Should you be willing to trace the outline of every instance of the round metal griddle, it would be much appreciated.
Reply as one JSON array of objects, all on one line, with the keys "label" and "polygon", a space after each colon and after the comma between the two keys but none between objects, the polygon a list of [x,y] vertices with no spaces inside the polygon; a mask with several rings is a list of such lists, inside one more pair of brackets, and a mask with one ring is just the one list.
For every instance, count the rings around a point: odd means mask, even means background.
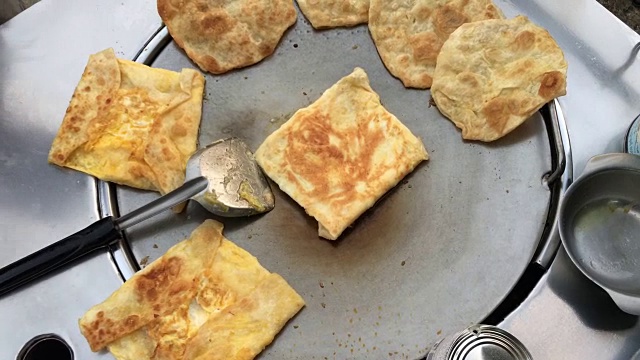
[{"label": "round metal griddle", "polygon": [[[273,55],[256,65],[222,75],[207,75],[199,142],[202,146],[224,137],[238,136],[254,150],[295,111],[314,102],[327,88],[359,66],[368,73],[373,89],[380,95],[383,105],[424,141],[430,157],[363,216],[334,243],[317,237],[317,222],[273,183],[277,207],[267,215],[243,219],[217,219],[225,224],[225,236],[257,257],[264,267],[283,276],[304,298],[307,305],[283,330],[272,344],[260,355],[260,359],[390,358],[413,359],[423,357],[431,345],[446,335],[483,320],[507,296],[530,263],[540,243],[549,213],[554,213],[552,195],[541,179],[552,170],[552,158],[556,157],[543,117],[539,112],[507,137],[490,144],[462,141],[459,130],[429,104],[429,91],[404,88],[401,82],[389,74],[379,57],[366,26],[315,31],[299,12],[298,22],[287,32]],[[192,202],[181,215],[168,212],[127,231],[126,237],[136,262],[151,262],[187,235],[205,219],[213,216]],[[150,66],[169,69],[197,68],[169,38],[165,28],[140,54]],[[118,186],[113,201],[102,204],[125,213],[154,199],[159,195]],[[114,255],[122,269],[121,252]]]}]

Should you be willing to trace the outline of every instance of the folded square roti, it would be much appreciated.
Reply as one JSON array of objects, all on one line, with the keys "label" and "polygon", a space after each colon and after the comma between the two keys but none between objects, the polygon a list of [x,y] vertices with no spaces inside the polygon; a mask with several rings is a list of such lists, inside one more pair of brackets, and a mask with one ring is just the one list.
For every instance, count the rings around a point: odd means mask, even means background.
[{"label": "folded square roti", "polygon": [[[251,359],[262,351],[282,328],[304,305],[302,298],[279,275],[271,273],[260,265],[257,259],[222,236],[222,224],[212,220],[208,220],[195,230],[191,239],[184,242],[193,241],[180,251],[192,255],[196,252],[209,262],[198,261],[200,268],[189,289],[176,295],[169,310],[159,313],[154,312],[153,319],[146,322],[132,332],[121,332],[116,339],[106,345],[117,360],[171,360],[200,358],[201,354],[215,353],[221,359]],[[135,307],[132,300],[116,296],[128,283],[137,281],[133,277],[108,299],[123,299],[124,302],[113,301],[99,305],[101,309],[119,309],[124,312]],[[165,256],[177,253],[171,248],[168,253],[145,268],[141,273],[161,262]],[[208,248],[193,242],[194,236],[209,242]],[[224,339],[224,343],[211,341],[209,337]],[[224,318],[224,326],[220,326],[220,320]],[[258,324],[261,330],[253,331]],[[92,308],[87,314],[95,313]],[[228,318],[230,313],[235,315]]]},{"label": "folded square roti", "polygon": [[204,81],[203,75],[194,70],[184,69],[179,72],[153,68],[127,60],[117,59],[112,49],[108,49],[91,56],[71,100],[61,126],[53,142],[48,159],[51,163],[81,171],[101,179],[137,188],[160,191],[163,195],[183,184],[187,160],[197,147],[197,136],[200,122]]},{"label": "folded square roti", "polygon": [[296,112],[292,117],[262,143],[255,154],[258,163],[269,177],[319,222],[319,236],[334,241],[354,221],[422,161],[428,159],[428,155],[421,141],[392,114],[383,107],[378,96],[371,88],[366,73],[357,67],[353,73],[343,78],[330,88],[313,104]]},{"label": "folded square roti", "polygon": [[222,241],[222,224],[212,220],[207,220],[194,230],[189,238],[173,246],[163,255],[135,274],[103,302],[89,309],[79,321],[80,329],[94,352],[100,350],[110,343],[150,323],[160,316],[168,315],[183,304],[188,302],[195,297],[203,274],[203,269],[211,267],[215,254]]}]

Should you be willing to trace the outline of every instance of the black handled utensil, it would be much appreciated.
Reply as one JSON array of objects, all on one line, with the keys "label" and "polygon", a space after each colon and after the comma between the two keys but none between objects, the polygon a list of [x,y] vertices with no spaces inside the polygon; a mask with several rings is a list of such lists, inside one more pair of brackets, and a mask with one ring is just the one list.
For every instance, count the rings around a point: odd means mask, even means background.
[{"label": "black handled utensil", "polygon": [[274,206],[274,198],[268,183],[255,161],[251,152],[246,144],[237,138],[230,138],[218,141],[194,153],[188,161],[185,182],[181,187],[134,211],[118,218],[106,217],[71,235],[5,267],[0,270],[0,296],[5,294],[87,254],[107,246],[120,238],[120,232],[167,209],[190,199],[197,201],[206,209],[214,214],[225,217],[239,217],[253,215],[270,211]]}]

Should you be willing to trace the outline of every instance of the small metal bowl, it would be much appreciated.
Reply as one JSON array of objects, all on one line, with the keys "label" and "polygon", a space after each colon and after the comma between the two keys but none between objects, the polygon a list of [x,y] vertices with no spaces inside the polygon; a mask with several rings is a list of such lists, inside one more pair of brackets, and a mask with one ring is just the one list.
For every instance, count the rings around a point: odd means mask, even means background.
[{"label": "small metal bowl", "polygon": [[589,160],[583,173],[569,188],[560,206],[559,230],[562,241],[569,256],[580,270],[589,278],[608,292],[617,305],[624,311],[636,315],[640,315],[640,156],[620,153],[599,155]]}]

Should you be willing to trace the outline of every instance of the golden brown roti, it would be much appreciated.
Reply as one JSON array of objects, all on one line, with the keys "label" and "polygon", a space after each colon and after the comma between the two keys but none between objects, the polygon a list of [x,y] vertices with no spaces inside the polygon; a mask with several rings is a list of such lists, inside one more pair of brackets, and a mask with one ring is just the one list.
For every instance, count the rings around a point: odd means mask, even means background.
[{"label": "golden brown roti", "polygon": [[183,359],[189,339],[193,338],[199,329],[211,315],[219,312],[251,293],[270,273],[260,265],[256,258],[230,241],[223,238],[210,267],[204,269],[195,298],[188,299],[171,313],[164,316],[160,316],[146,326],[113,342],[108,345],[109,350],[117,360]]},{"label": "golden brown roti", "polygon": [[351,26],[368,22],[369,0],[297,0],[299,7],[315,29],[347,26]]},{"label": "golden brown roti", "polygon": [[454,32],[444,45],[438,59],[431,92],[438,109],[461,129],[463,138],[486,141],[493,141],[512,131],[550,100],[566,93],[566,76],[567,66],[562,51],[548,32],[532,23],[525,17],[519,16],[509,20],[490,20],[466,24]]},{"label": "golden brown roti", "polygon": [[[289,319],[303,307],[304,301],[281,277],[263,268],[255,257],[222,236],[223,225],[213,220],[207,220],[192,233],[191,238],[172,247],[167,253],[135,275],[105,301],[89,310],[80,321],[80,327],[94,352],[106,345],[117,360],[175,360],[192,359],[204,353],[212,352],[221,359],[252,359],[269,344]],[[212,337],[219,339],[203,341]],[[258,324],[259,331],[254,330]],[[206,359],[214,357],[207,355]]]},{"label": "golden brown roti", "polygon": [[201,360],[250,360],[260,353],[264,348],[272,342],[275,336],[284,326],[304,305],[304,301],[287,283],[279,274],[269,274],[257,287],[254,291],[243,297],[217,314],[212,315],[202,326],[194,338],[189,341],[184,359]]},{"label": "golden brown roti", "polygon": [[155,190],[167,193],[183,184],[187,160],[196,149],[204,85],[204,77],[196,71],[186,68],[179,73],[162,69],[151,68],[141,64],[116,58],[111,48],[91,56],[72,98],[61,126],[53,142],[49,155],[49,162],[81,171],[105,180],[143,189]]},{"label": "golden brown roti", "polygon": [[370,0],[369,19],[369,28],[381,58],[391,74],[399,78],[406,87],[421,88],[430,88],[438,54],[442,45],[453,31],[464,23],[487,19],[503,18],[501,11],[495,6],[491,0]]},{"label": "golden brown roti", "polygon": [[285,30],[296,22],[296,12],[292,0],[158,0],[157,5],[159,14],[174,40],[199,67],[214,74],[220,74],[235,68],[244,67],[258,62],[273,53]]},{"label": "golden brown roti", "polygon": [[353,73],[341,79],[329,89],[313,104],[296,112],[289,120],[267,138],[255,153],[256,159],[267,175],[319,222],[319,235],[327,239],[334,240],[356,219],[428,156],[421,141],[392,114],[383,107],[378,96],[371,88],[366,73],[357,67]]},{"label": "golden brown roti", "polygon": [[90,308],[79,321],[80,330],[89,343],[92,350],[97,351],[114,341],[148,324],[158,317],[168,315],[194,297],[197,291],[204,268],[210,267],[222,239],[222,224],[212,220],[207,220],[193,232],[190,238],[172,247],[162,256],[134,275],[102,303]]}]

